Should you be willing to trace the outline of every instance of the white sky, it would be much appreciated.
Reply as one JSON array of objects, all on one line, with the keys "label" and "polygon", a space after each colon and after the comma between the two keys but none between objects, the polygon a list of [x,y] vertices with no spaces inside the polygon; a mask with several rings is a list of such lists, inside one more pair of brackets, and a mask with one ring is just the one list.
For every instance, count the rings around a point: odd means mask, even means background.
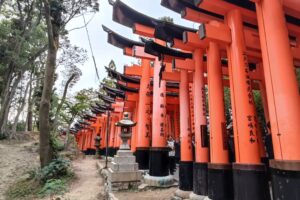
[{"label": "white sky", "polygon": [[[108,75],[103,67],[108,65],[111,59],[115,61],[118,71],[122,72],[124,66],[136,61],[136,59],[130,57],[124,56],[122,50],[107,43],[107,33],[102,30],[102,24],[116,32],[128,38],[138,40],[138,36],[133,34],[131,29],[122,25],[112,21],[112,6],[108,4],[108,0],[100,0],[100,12],[96,14],[92,21],[88,24],[88,28],[95,57],[100,77],[101,80]],[[89,48],[88,41],[85,29],[70,31],[69,36],[72,44],[83,48],[88,51],[89,59],[81,69],[83,74],[79,82],[74,87],[71,92],[73,93],[82,89],[92,87],[97,88],[99,84],[96,76],[92,57]],[[160,5],[160,0],[123,0],[123,2],[142,13],[155,18],[166,16],[170,16],[174,19],[174,23],[190,27],[197,28],[198,25],[187,20],[181,19],[180,15]],[[68,26],[69,30],[73,28],[83,26],[83,18],[79,17],[70,22]],[[85,17],[87,21],[93,16],[91,15],[86,15]],[[59,84],[58,80],[57,84]]]}]

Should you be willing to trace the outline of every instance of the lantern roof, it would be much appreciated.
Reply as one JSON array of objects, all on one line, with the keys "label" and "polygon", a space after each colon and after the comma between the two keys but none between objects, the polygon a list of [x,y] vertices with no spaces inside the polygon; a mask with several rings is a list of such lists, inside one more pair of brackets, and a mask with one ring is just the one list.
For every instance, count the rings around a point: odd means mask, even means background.
[{"label": "lantern roof", "polygon": [[123,117],[123,119],[115,123],[117,124],[114,125],[118,126],[123,127],[132,127],[136,125],[137,123],[132,121],[129,117],[129,113],[128,112],[124,112]]}]

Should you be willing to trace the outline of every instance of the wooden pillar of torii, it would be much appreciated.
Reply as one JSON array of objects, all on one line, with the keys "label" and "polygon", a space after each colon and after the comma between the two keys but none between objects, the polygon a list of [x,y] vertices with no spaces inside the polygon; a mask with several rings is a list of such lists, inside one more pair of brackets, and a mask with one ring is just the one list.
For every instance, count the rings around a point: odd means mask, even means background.
[{"label": "wooden pillar of torii", "polygon": [[[272,175],[273,193],[274,198],[294,198],[299,195],[299,190],[295,189],[299,186],[299,179],[283,185],[278,183],[283,182],[296,174],[299,174],[300,169],[299,160],[299,142],[299,131],[300,103],[299,92],[297,88],[297,83],[294,71],[294,65],[299,65],[299,55],[300,49],[294,44],[300,36],[300,29],[299,24],[295,23],[299,18],[299,2],[282,1],[254,0],[255,4],[251,3],[250,1],[243,5],[236,1],[231,4],[223,1],[208,1],[198,2],[200,8],[210,11],[217,12],[217,14],[228,13],[226,17],[227,21],[230,22],[241,15],[246,23],[258,23],[260,43],[252,43],[261,49],[263,64],[265,87],[267,95],[263,97],[268,100],[267,107],[269,115],[271,129],[275,160],[270,161]],[[296,38],[289,42],[289,34]],[[214,9],[220,6],[224,9],[222,11]],[[292,14],[296,20],[290,20]],[[251,8],[256,7],[256,14]],[[276,21],[272,20],[275,16]],[[295,8],[296,12],[292,12]]]},{"label": "wooden pillar of torii", "polygon": [[[289,38],[286,20],[282,1],[276,0],[272,1],[266,0],[255,1],[259,31],[259,35],[261,44],[267,96],[270,115],[270,122],[274,152],[274,159],[270,163],[271,168],[274,200],[283,197],[288,199],[292,199],[300,195],[299,189],[300,185],[300,107],[300,97],[298,88],[298,84],[296,79],[292,53],[289,42]],[[298,13],[300,13],[299,9],[300,5],[299,2],[293,9],[298,9]],[[279,182],[287,182],[289,179],[289,183],[282,185]],[[294,179],[290,182],[290,177],[298,177]],[[299,43],[300,34],[298,34],[297,39]],[[276,18],[276,23],[273,19]],[[297,51],[300,55],[300,50]]]},{"label": "wooden pillar of torii", "polygon": [[[211,151],[211,162],[209,166],[210,170],[209,169],[210,174],[214,176],[218,176],[218,178],[210,177],[209,188],[210,186],[209,192],[213,195],[214,199],[221,199],[228,198],[228,199],[232,198],[232,193],[230,189],[230,184],[231,174],[230,165],[228,160],[228,156],[222,156],[228,154],[225,143],[227,144],[226,134],[224,130],[222,130],[222,126],[217,126],[217,129],[211,129],[211,133],[210,144],[214,151]],[[194,33],[190,32],[186,32],[184,35],[184,44],[180,41],[174,42],[174,47],[181,48],[192,51],[191,47],[194,46],[205,49],[208,44],[205,44],[205,42],[199,41],[199,37]],[[215,115],[210,116],[210,121],[214,124],[223,124],[223,128],[225,128],[224,123],[224,116],[223,119]],[[208,56],[208,62],[213,63],[213,64],[209,66],[215,65],[216,61],[214,53],[218,54],[218,50],[216,49],[212,52],[210,57]],[[213,100],[215,97],[209,101],[209,107],[216,105],[216,107],[219,103],[223,104],[221,97]],[[260,144],[261,156],[264,157],[265,156],[263,147],[262,142]],[[223,96],[223,86],[218,94]],[[223,189],[225,185],[226,186],[225,190],[220,190],[218,186],[222,186]],[[213,93],[215,96],[215,91],[211,89],[209,94]],[[224,115],[224,108],[219,112],[222,116],[222,111]],[[205,195],[205,191],[201,192],[201,191],[197,194],[201,193]],[[202,180],[202,189],[204,189],[204,185]],[[214,86],[210,87],[209,82],[208,84],[209,88],[215,87]],[[219,170],[222,173],[215,173]],[[214,60],[210,61],[212,56]],[[222,69],[220,64],[219,70]],[[200,182],[200,181],[196,181],[196,184]],[[251,74],[252,79],[254,74]],[[221,58],[219,57],[219,63]],[[211,83],[215,85],[215,82]],[[186,66],[191,66],[190,64]],[[200,177],[196,175],[195,177]],[[220,174],[222,176],[220,179]],[[218,87],[220,88],[220,84]],[[195,193],[195,187],[194,190]]]},{"label": "wooden pillar of torii", "polygon": [[[150,60],[155,61],[155,57],[145,53],[142,46],[138,42],[132,41],[123,37],[104,27],[104,30],[109,33],[109,42],[115,46],[123,48],[124,54],[129,56],[133,56],[142,60],[142,65],[140,68],[139,66],[127,67],[125,69],[125,74],[130,75],[137,76],[141,76],[139,87],[139,95],[137,101],[139,107],[143,108],[138,113],[138,117],[139,121],[138,126],[138,134],[133,139],[137,140],[136,144],[137,150],[136,154],[140,169],[148,168],[149,159],[149,150],[150,140],[151,132],[149,124],[150,120],[150,116],[149,115],[151,111],[150,105],[151,95],[151,91],[156,90],[152,88],[160,88],[155,85],[155,79],[153,82],[155,86],[151,87],[150,82],[150,76],[153,76],[153,71],[150,67]],[[155,176],[158,174],[164,174],[168,173],[168,165],[164,163],[160,166],[156,165],[152,165],[154,169],[149,171]],[[160,124],[154,119],[152,117],[152,121],[155,121],[160,127],[163,131],[166,128],[170,129],[170,126],[166,126],[166,114],[162,112],[160,116],[163,120]],[[152,141],[152,146],[158,147],[157,144],[161,140],[158,138],[154,138],[152,133],[153,138]],[[161,139],[166,140],[166,135],[165,133]],[[164,155],[166,155],[168,151],[164,150]],[[127,101],[132,97],[128,95]],[[159,106],[160,107],[165,105],[160,103]],[[165,162],[169,159],[161,159]],[[162,166],[165,170],[159,170]],[[158,149],[153,148],[153,152]],[[159,69],[155,70],[158,74]],[[152,101],[154,105],[156,101]],[[166,111],[166,107],[164,110]],[[177,129],[173,131],[177,131]],[[155,133],[155,137],[157,136]],[[146,121],[142,120],[145,119]]]},{"label": "wooden pillar of torii", "polygon": [[[221,135],[224,135],[221,124],[224,123],[224,109],[222,114],[223,116],[223,120],[210,111],[210,122],[211,120],[210,126],[211,135],[210,139],[211,149],[211,163],[209,166],[209,173],[210,177],[209,178],[210,182],[209,189],[210,193],[209,196],[214,199],[230,199],[234,197],[230,196],[230,190],[220,190],[218,186],[219,184],[222,185],[230,186],[224,178],[231,178],[229,169],[227,175],[222,177],[223,178],[218,180],[216,176],[221,177],[215,172],[219,170],[226,171],[226,168],[230,167],[228,160],[228,153],[222,144],[222,142],[225,138]],[[208,56],[208,69],[210,69],[216,65],[217,59],[213,59],[218,55],[218,47],[214,43],[210,43],[209,47]],[[210,101],[214,95],[218,95],[222,94],[223,97],[223,90],[221,90],[222,93],[216,94],[216,91],[209,90],[209,107],[217,108],[218,106],[217,101]],[[257,159],[260,160],[260,153],[258,153],[261,147],[256,146],[256,152],[251,153],[259,158]],[[212,88],[215,87],[216,82],[210,82],[211,78],[209,78],[208,88]],[[213,128],[211,126],[215,126],[215,122],[220,126]],[[198,38],[195,41],[191,40],[192,43],[197,43]],[[213,179],[221,181],[218,183]],[[186,35],[186,39],[189,38],[187,33]],[[220,28],[219,32],[224,30]],[[212,77],[208,73],[208,77]],[[245,106],[243,104],[240,108]],[[208,32],[212,30],[210,28]],[[227,173],[223,173],[224,176]],[[264,191],[267,188],[263,188]],[[189,34],[192,36],[192,33]],[[218,87],[220,88],[220,84]],[[212,85],[209,84],[212,83]],[[216,104],[216,106],[213,105]],[[246,155],[246,153],[243,154]],[[215,186],[215,188],[212,187]]]},{"label": "wooden pillar of torii", "polygon": [[[189,95],[189,80],[188,71],[184,69],[180,70],[179,89],[179,100],[180,104],[179,109],[180,107],[180,136],[181,152],[179,170],[179,188],[184,191],[191,191],[193,187],[193,157],[192,138],[190,118],[191,118],[190,111],[189,100],[190,102]],[[164,64],[171,64],[174,58],[183,59],[187,58],[191,58],[192,55],[171,49],[167,47],[161,45],[152,41],[145,41],[145,51],[153,54],[158,56],[162,60]]]}]

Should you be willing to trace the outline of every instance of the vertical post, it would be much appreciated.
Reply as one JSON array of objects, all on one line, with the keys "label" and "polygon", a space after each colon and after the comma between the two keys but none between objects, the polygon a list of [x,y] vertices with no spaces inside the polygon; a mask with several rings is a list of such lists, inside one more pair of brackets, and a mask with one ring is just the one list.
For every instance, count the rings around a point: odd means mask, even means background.
[{"label": "vertical post", "polygon": [[210,199],[219,200],[229,200],[233,199],[232,170],[229,161],[228,144],[228,140],[226,130],[226,123],[224,105],[224,94],[223,81],[221,61],[220,51],[218,45],[214,42],[210,42],[208,51],[207,55],[208,57],[207,61],[208,81],[208,93],[210,125],[210,163],[208,166],[208,195]]},{"label": "vertical post", "polygon": [[168,159],[168,149],[166,146],[165,127],[166,105],[166,84],[164,80],[159,80],[159,76],[161,65],[158,59],[154,60],[153,91],[153,97],[152,132],[152,146],[150,150],[150,155],[149,172],[150,176],[169,176]]},{"label": "vertical post", "polygon": [[294,199],[300,195],[299,189],[300,185],[300,125],[299,121],[300,117],[300,99],[293,61],[293,58],[289,41],[288,32],[282,2],[279,0],[262,0],[256,2],[256,6],[260,40],[262,48],[263,62],[268,103],[270,115],[270,122],[275,160],[270,161],[272,177],[273,193],[274,199],[278,199],[283,197],[287,199]]},{"label": "vertical post", "polygon": [[266,89],[265,85],[264,76],[261,77],[263,77],[261,81],[260,79],[259,85],[264,111],[265,120],[266,124],[265,131],[267,131],[265,137],[265,147],[266,145],[267,156],[268,160],[273,159],[274,159],[274,153],[273,149],[271,132],[270,125],[270,118],[267,99]]},{"label": "vertical post", "polygon": [[[130,145],[131,146],[131,150],[134,154],[136,151],[136,146],[138,141],[137,140],[138,135],[137,128],[138,127],[133,127],[132,129],[132,133]],[[135,121],[137,121],[138,106],[138,102],[139,101],[135,102],[135,107],[133,108],[132,119]]]},{"label": "vertical post", "polygon": [[258,125],[254,102],[249,74],[249,68],[246,54],[245,53],[245,43],[243,31],[242,17],[239,10],[232,10],[227,14],[226,19],[227,23],[231,30],[232,42],[228,47],[229,68],[229,72],[231,88],[231,95],[233,111],[234,127],[234,136],[236,161],[233,165],[234,195],[236,200],[248,200],[253,199],[262,200],[266,200],[270,199],[269,189],[267,179],[265,167],[261,162],[260,155],[259,139],[257,130]]},{"label": "vertical post", "polygon": [[136,160],[139,165],[139,169],[149,169],[149,157],[150,139],[149,114],[150,110],[149,106],[150,100],[150,60],[144,59],[142,59],[141,67],[142,69],[142,73],[141,77],[139,94],[138,113],[137,136],[136,159]]},{"label": "vertical post", "polygon": [[192,191],[193,187],[193,161],[192,142],[191,131],[190,127],[189,96],[189,89],[188,74],[187,70],[180,70],[180,88],[179,92],[180,104],[180,135],[181,149],[181,153],[179,169],[179,189],[185,191]]},{"label": "vertical post", "polygon": [[110,117],[110,111],[107,111],[107,119],[106,123],[107,121],[106,128],[106,148],[105,157],[106,155],[105,160],[105,168],[108,168],[108,149],[109,137],[109,133]]},{"label": "vertical post", "polygon": [[193,168],[193,173],[194,177],[193,182],[193,192],[195,195],[208,196],[208,187],[207,170],[209,159],[208,139],[206,119],[206,99],[204,79],[203,53],[202,49],[196,49],[193,54],[193,58],[195,62],[194,83],[194,97],[195,101],[194,102],[195,138],[195,160]]},{"label": "vertical post", "polygon": [[180,122],[179,117],[179,105],[175,105],[174,114],[174,134],[175,134],[174,138],[175,142],[174,144],[175,152],[175,162],[178,163],[179,163],[180,159],[180,129],[179,120]]}]

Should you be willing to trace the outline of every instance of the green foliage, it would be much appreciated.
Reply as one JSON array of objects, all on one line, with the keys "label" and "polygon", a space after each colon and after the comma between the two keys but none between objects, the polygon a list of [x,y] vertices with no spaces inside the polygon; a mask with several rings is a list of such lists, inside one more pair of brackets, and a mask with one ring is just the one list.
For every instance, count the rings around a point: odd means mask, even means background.
[{"label": "green foliage", "polygon": [[0,140],[8,139],[7,138],[7,134],[5,133],[0,133]]},{"label": "green foliage", "polygon": [[36,194],[38,194],[41,189],[41,184],[40,186],[39,182],[34,179],[23,179],[21,180],[9,187],[5,194],[6,198],[6,200],[32,200]]},{"label": "green foliage", "polygon": [[168,16],[166,16],[158,18],[163,21],[168,22],[173,24],[174,22],[173,18]]},{"label": "green foliage", "polygon": [[253,96],[255,104],[258,120],[260,125],[266,127],[266,122],[264,114],[264,110],[263,106],[262,99],[260,91],[258,91],[254,90],[253,92]]},{"label": "green foliage", "polygon": [[60,179],[60,178],[73,176],[73,172],[71,171],[70,170],[70,161],[65,159],[61,157],[55,159],[48,165],[41,169],[40,173],[38,173],[38,179],[43,183],[47,183],[47,181],[54,179]]},{"label": "green foliage", "polygon": [[54,160],[47,166],[42,169],[38,169],[29,171],[27,179],[22,179],[9,187],[5,194],[7,200],[29,200],[36,199],[39,197],[44,197],[55,194],[60,195],[67,191],[67,187],[69,182],[74,176],[73,172],[70,167],[70,161],[60,157]]},{"label": "green foliage", "polygon": [[226,122],[228,126],[230,124],[232,120],[231,115],[232,115],[231,108],[231,103],[230,90],[227,86],[225,89],[224,87],[224,96],[225,112]]},{"label": "green foliage", "polygon": [[64,143],[57,138],[57,137],[52,134],[51,137],[51,145],[53,149],[53,150],[55,153],[56,155],[56,153],[64,150]]},{"label": "green foliage", "polygon": [[40,196],[43,197],[52,195],[57,194],[55,195],[60,195],[67,191],[66,182],[66,180],[62,179],[49,179],[51,180],[47,180],[47,181],[39,193]]}]

